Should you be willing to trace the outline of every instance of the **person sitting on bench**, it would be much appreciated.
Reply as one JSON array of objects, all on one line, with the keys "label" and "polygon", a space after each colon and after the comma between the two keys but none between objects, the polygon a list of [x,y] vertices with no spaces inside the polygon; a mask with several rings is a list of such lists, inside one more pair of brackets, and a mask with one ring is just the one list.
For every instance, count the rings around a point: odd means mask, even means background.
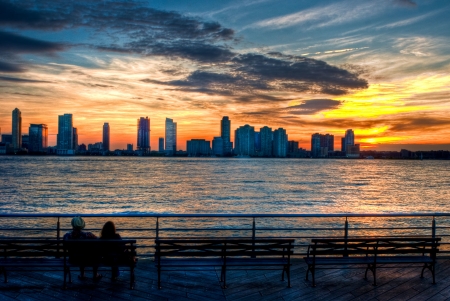
[{"label": "person sitting on bench", "polygon": [[[63,238],[64,240],[77,239],[98,239],[95,235],[90,232],[82,231],[85,227],[85,221],[80,217],[74,217],[71,222],[73,230],[65,234]],[[94,281],[98,281],[102,278],[101,274],[97,273],[98,268],[94,264],[93,269],[93,277]],[[80,275],[77,277],[81,280],[86,279],[85,274],[85,270],[83,265],[80,265]],[[77,261],[81,258],[75,258],[72,255],[69,259],[70,261],[75,263]]]},{"label": "person sitting on bench", "polygon": [[[119,243],[115,245],[104,252],[103,259],[107,263],[112,265],[116,264],[121,258],[124,252],[123,245]],[[101,231],[100,239],[105,240],[121,240],[121,236],[116,232],[115,224],[111,221],[106,222]],[[112,276],[111,280],[115,281],[120,274],[118,267],[111,267]]]}]

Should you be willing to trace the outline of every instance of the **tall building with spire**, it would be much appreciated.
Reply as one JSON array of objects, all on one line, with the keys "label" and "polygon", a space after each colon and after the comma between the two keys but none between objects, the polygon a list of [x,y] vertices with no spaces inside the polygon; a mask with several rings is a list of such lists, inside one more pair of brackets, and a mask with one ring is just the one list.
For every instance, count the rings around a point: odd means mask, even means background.
[{"label": "tall building with spire", "polygon": [[21,111],[17,108],[15,108],[12,112],[12,144],[14,149],[16,150],[21,148],[22,146],[22,122]]},{"label": "tall building with spire", "polygon": [[102,139],[103,149],[105,151],[110,151],[110,128],[109,123],[107,123],[105,122],[103,126],[103,141]]},{"label": "tall building with spire", "polygon": [[58,123],[57,146],[57,154],[68,154],[73,153],[74,147],[74,137],[73,118],[72,114],[58,115]]},{"label": "tall building with spire", "polygon": [[146,152],[150,151],[150,119],[147,117],[140,117],[137,121],[137,149]]},{"label": "tall building with spire", "polygon": [[172,121],[174,120],[166,117],[165,126],[165,151],[167,155],[173,155],[176,153],[177,147],[177,123]]}]

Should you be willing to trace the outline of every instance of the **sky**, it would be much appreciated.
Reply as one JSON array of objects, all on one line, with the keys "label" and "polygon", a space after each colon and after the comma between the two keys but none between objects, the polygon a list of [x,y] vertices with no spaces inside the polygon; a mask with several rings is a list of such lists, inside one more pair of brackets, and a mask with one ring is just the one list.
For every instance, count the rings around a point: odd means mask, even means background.
[{"label": "sky", "polygon": [[101,141],[103,123],[108,122],[111,129],[111,149],[124,149],[128,143],[136,145],[137,118],[149,116],[151,125],[151,148],[158,149],[158,137],[164,137],[164,124],[166,116],[177,122],[178,147],[185,150],[187,139],[212,139],[220,134],[220,121],[223,116],[230,116],[232,132],[241,125],[250,124],[257,130],[266,125],[273,129],[286,128],[289,140],[299,141],[302,148],[310,149],[311,134],[318,133],[335,135],[335,148],[340,150],[340,139],[348,128],[354,130],[356,143],[360,143],[363,150],[426,150],[450,149],[450,2],[442,0],[371,0],[315,1],[304,0],[140,1],[114,1],[0,0],[0,127],[2,133],[11,133],[11,113],[17,107],[22,111],[23,133],[28,133],[29,123],[46,123],[49,129],[49,145],[56,145],[58,115],[71,113],[79,134],[79,143],[89,144]]}]

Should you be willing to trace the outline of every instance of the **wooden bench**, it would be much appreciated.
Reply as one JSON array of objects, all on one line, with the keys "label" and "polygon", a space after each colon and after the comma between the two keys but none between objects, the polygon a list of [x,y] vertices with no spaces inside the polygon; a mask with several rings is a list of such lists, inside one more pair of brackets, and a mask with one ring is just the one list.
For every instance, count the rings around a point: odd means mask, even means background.
[{"label": "wooden bench", "polygon": [[306,281],[310,271],[312,276],[312,286],[315,287],[315,272],[318,266],[326,266],[320,268],[337,269],[339,265],[342,268],[354,268],[358,266],[366,266],[365,278],[367,281],[367,272],[371,270],[374,280],[374,285],[376,285],[376,272],[378,268],[392,268],[400,264],[405,264],[411,266],[415,266],[420,265],[422,268],[421,277],[423,277],[424,270],[427,269],[431,271],[434,285],[435,281],[435,272],[436,256],[441,238],[419,237],[371,237],[367,238],[324,238],[312,239],[308,249],[307,257],[303,257],[308,267],[306,274]]},{"label": "wooden bench", "polygon": [[286,272],[288,281],[288,287],[291,287],[290,282],[290,269],[291,263],[290,258],[293,253],[293,247],[294,239],[237,239],[225,238],[223,239],[155,239],[155,265],[158,271],[158,288],[161,288],[161,272],[180,268],[217,267],[221,267],[221,274],[220,281],[223,282],[223,288],[226,288],[226,275],[227,270],[242,267],[255,267],[258,269],[273,269],[278,266],[282,268],[282,281]]},{"label": "wooden bench", "polygon": [[64,255],[64,287],[66,287],[66,276],[69,275],[69,282],[72,282],[70,270],[73,267],[91,267],[104,268],[102,267],[128,268],[130,272],[130,289],[134,289],[135,281],[135,276],[134,271],[137,262],[136,253],[136,240],[112,240],[90,239],[72,239],[63,241]]},{"label": "wooden bench", "polygon": [[11,239],[0,239],[0,270],[4,277],[4,283],[8,282],[8,272],[17,270],[30,269],[41,271],[47,271],[54,270],[55,268],[63,270],[64,268],[63,244],[61,240],[23,239],[19,240]]},{"label": "wooden bench", "polygon": [[[134,284],[134,272],[136,251],[135,240],[122,240],[118,241],[104,240],[72,240],[68,241],[58,240],[34,239],[0,239],[0,271],[4,276],[4,281],[8,283],[8,271],[22,270],[51,271],[58,269],[62,270],[64,274],[64,289],[67,283],[66,278],[69,274],[69,281],[71,282],[70,268],[75,266],[98,267],[130,267],[130,287],[133,288]],[[123,253],[123,256],[117,256],[113,253],[120,249]],[[71,261],[69,256],[76,257],[77,261]],[[118,258],[116,261],[112,258]]]}]

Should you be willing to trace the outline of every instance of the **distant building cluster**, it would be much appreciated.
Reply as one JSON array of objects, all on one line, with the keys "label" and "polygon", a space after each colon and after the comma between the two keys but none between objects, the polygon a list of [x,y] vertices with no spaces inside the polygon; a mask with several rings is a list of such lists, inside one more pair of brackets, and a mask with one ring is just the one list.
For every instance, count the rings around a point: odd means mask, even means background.
[{"label": "distant building cluster", "polygon": [[191,139],[186,142],[186,151],[177,150],[177,124],[172,118],[165,118],[165,137],[158,137],[158,150],[152,151],[150,144],[150,118],[144,117],[137,118],[137,127],[136,150],[133,144],[127,144],[126,149],[111,151],[110,145],[111,137],[111,130],[108,122],[103,123],[102,141],[86,145],[78,143],[78,131],[73,125],[73,114],[58,115],[58,122],[57,145],[53,147],[48,147],[48,128],[46,124],[30,124],[27,135],[22,133],[22,117],[20,109],[16,108],[12,111],[12,134],[1,134],[0,154],[12,154],[17,153],[71,155],[79,154],[94,155],[145,155],[168,156],[189,156],[193,157],[204,156],[229,157],[233,156],[242,157],[273,157],[277,158],[294,157],[333,158],[390,158],[413,159],[449,159],[450,155],[449,151],[413,152],[406,150],[399,152],[392,152],[360,151],[360,144],[355,144],[355,135],[353,129],[347,129],[341,140],[341,150],[335,150],[335,142],[334,135],[316,133],[311,136],[311,151],[299,147],[299,142],[290,140],[284,128],[273,129],[265,125],[258,130],[247,124],[236,128],[234,132],[234,144],[231,140],[231,122],[228,116],[224,116],[220,122],[220,136],[213,137],[212,141],[204,139]]}]

